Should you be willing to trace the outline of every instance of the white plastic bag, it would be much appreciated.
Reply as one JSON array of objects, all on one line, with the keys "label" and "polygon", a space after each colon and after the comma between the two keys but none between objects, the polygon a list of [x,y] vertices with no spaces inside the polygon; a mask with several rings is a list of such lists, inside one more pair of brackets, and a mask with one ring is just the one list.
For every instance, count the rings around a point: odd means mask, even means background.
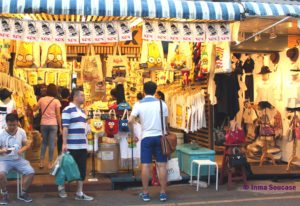
[{"label": "white plastic bag", "polygon": [[[182,179],[181,175],[180,174],[180,170],[178,160],[178,158],[173,158],[169,160],[168,159],[167,166],[167,180],[168,182],[177,181],[181,181]],[[159,170],[157,165],[157,174],[159,178]]]}]

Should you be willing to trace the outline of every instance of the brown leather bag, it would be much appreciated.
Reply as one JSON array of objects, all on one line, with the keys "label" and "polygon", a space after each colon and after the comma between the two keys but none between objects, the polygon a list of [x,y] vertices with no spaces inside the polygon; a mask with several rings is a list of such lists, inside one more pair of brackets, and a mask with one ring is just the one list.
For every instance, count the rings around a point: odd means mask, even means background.
[{"label": "brown leather bag", "polygon": [[163,118],[164,118],[163,115],[162,100],[160,100],[160,108],[161,118],[162,132],[161,143],[162,151],[163,155],[168,156],[169,156],[176,150],[177,142],[177,136],[174,134],[165,134],[165,130]]}]

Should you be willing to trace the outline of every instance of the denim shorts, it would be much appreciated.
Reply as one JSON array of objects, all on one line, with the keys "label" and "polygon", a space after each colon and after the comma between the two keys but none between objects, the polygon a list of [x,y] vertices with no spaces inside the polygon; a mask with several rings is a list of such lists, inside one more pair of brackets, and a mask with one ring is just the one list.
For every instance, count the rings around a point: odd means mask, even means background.
[{"label": "denim shorts", "polygon": [[142,140],[141,145],[141,163],[144,164],[151,164],[152,162],[152,156],[154,155],[156,158],[156,162],[161,163],[166,163],[167,161],[167,156],[164,156],[162,152],[161,145],[161,136],[158,136],[154,137],[147,137]]},{"label": "denim shorts", "polygon": [[0,161],[0,173],[4,173],[7,174],[12,170],[16,170],[22,174],[26,176],[27,175],[33,174],[35,173],[34,170],[28,161],[22,158],[20,158],[16,160],[8,160]]}]

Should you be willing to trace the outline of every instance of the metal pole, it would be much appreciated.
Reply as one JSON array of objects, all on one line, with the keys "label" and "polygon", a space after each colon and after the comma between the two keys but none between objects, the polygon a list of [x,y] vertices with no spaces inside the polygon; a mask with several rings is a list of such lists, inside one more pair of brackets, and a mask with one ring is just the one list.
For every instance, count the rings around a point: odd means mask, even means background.
[{"label": "metal pole", "polygon": [[284,22],[291,18],[291,16],[286,16],[286,17],[275,23],[267,27],[260,31],[255,33],[246,39],[240,42],[236,43],[233,47],[239,46],[241,44],[249,40],[262,33],[274,27],[279,24]]}]

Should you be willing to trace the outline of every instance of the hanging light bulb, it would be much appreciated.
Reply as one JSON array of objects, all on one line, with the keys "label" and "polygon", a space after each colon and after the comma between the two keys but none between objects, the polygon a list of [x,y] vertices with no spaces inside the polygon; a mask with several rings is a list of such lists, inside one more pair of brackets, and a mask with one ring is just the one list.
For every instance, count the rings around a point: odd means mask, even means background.
[{"label": "hanging light bulb", "polygon": [[258,35],[254,37],[254,42],[257,42],[261,40],[261,35],[259,33]]}]

